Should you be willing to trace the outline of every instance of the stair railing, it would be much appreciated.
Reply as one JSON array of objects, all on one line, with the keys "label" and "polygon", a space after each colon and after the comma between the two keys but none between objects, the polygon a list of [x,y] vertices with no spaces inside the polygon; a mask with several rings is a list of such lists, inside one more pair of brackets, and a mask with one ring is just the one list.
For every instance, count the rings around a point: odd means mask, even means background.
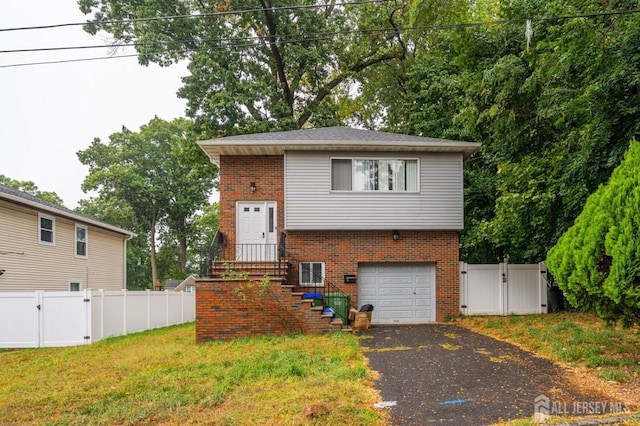
[{"label": "stair railing", "polygon": [[216,261],[220,260],[222,247],[225,243],[225,239],[223,234],[221,231],[217,230],[214,236],[211,244],[209,249],[208,262],[207,268],[208,270],[207,276],[211,276],[213,273],[213,268]]},{"label": "stair railing", "polygon": [[[339,287],[320,275],[316,274],[313,274],[314,282],[322,283],[322,287],[317,287],[313,289],[316,291],[321,290],[323,301],[323,307],[331,307],[334,311],[336,317],[342,320],[343,325],[349,325],[349,311],[353,305],[351,295],[342,291]],[[333,304],[338,306],[330,306]]]}]

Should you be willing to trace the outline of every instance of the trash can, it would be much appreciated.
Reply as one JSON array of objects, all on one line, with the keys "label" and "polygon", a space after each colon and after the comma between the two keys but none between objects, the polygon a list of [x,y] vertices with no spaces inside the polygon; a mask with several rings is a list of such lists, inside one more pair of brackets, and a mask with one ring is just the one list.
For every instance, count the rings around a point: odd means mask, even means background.
[{"label": "trash can", "polygon": [[325,293],[325,300],[326,306],[331,307],[336,313],[336,317],[342,320],[344,326],[347,324],[349,311],[350,301],[350,297],[348,294],[336,292]]},{"label": "trash can", "polygon": [[548,292],[549,312],[559,312],[564,310],[564,301],[563,294],[561,290],[558,286],[548,286]]}]

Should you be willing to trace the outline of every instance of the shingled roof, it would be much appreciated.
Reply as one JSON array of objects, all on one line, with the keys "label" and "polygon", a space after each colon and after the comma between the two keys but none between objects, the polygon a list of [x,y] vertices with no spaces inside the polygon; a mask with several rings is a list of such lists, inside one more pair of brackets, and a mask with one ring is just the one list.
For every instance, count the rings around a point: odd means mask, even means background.
[{"label": "shingled roof", "polygon": [[124,235],[135,236],[136,234],[132,232],[93,218],[83,215],[65,207],[55,204],[32,195],[0,183],[0,198],[14,203],[24,205],[42,211],[68,218],[72,220],[88,224],[113,231]]},{"label": "shingled roof", "polygon": [[220,155],[281,155],[287,150],[302,150],[369,151],[431,152],[458,152],[463,154],[465,158],[474,153],[481,144],[477,143],[399,134],[338,126],[330,127],[241,135],[220,138],[197,142],[200,146],[209,156],[212,162],[218,164]]}]

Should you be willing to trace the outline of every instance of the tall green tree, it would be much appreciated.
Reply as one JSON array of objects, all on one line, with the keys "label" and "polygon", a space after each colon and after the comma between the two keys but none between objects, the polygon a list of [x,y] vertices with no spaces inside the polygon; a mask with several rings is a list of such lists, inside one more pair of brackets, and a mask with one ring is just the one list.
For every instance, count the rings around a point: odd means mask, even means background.
[{"label": "tall green tree", "polygon": [[400,42],[402,35],[398,28],[398,16],[406,6],[403,1],[348,5],[340,4],[333,0],[314,1],[310,0],[283,1],[279,0],[177,1],[139,0],[79,0],[80,11],[93,17],[84,29],[95,35],[99,29],[110,33],[118,42],[135,42],[142,65],[154,62],[167,66],[179,60],[187,60],[190,74],[185,77],[178,95],[188,101],[187,115],[193,118],[212,135],[257,132],[337,124],[339,120],[337,97],[348,93],[354,86],[353,77],[376,64],[402,59],[407,48]]},{"label": "tall green tree", "polygon": [[[613,169],[621,160],[628,140],[638,135],[640,123],[638,88],[640,62],[640,16],[636,13],[618,13],[636,9],[636,2],[620,2],[515,0],[508,2],[459,2],[456,7],[467,7],[462,17],[458,8],[453,15],[454,22],[465,23],[469,19],[478,25],[441,29],[415,34],[410,42],[416,53],[400,67],[387,67],[383,83],[389,89],[385,92],[363,79],[363,93],[370,98],[361,103],[384,113],[373,122],[383,121],[388,129],[409,133],[477,141],[482,143],[479,154],[467,162],[465,172],[465,230],[462,237],[462,259],[484,263],[507,259],[512,262],[538,262],[579,214],[587,197],[610,176]],[[531,19],[532,36],[527,37],[526,19]],[[417,6],[415,19],[420,19],[421,8]],[[481,25],[485,21],[493,21],[493,25]]]},{"label": "tall green tree", "polygon": [[47,191],[41,191],[35,183],[31,181],[21,181],[15,180],[0,174],[0,183],[1,183],[9,187],[13,188],[57,205],[64,207],[63,201],[55,192]]},{"label": "tall green tree", "polygon": [[217,170],[196,147],[194,138],[190,132],[190,121],[178,118],[170,123],[155,117],[137,133],[123,127],[122,131],[111,135],[107,144],[95,138],[90,147],[77,153],[80,161],[89,167],[89,174],[83,183],[83,190],[95,190],[108,201],[112,199],[118,200],[129,206],[142,233],[148,236],[152,282],[156,283],[159,279],[156,254],[159,243],[157,237],[160,233],[173,236],[180,249],[179,260],[180,269],[184,271],[187,247],[190,236],[189,230],[190,222],[196,211],[207,204]]},{"label": "tall green tree", "polygon": [[548,253],[547,262],[549,268],[568,300],[575,307],[597,311],[604,319],[612,321],[622,319],[625,324],[640,323],[640,241],[637,237],[640,231],[640,143],[633,141],[623,161],[614,171],[609,182],[589,197],[584,208],[574,223]]},{"label": "tall green tree", "polygon": [[123,199],[107,194],[80,200],[76,209],[80,213],[134,232],[138,234],[128,241],[126,257],[127,279],[126,288],[130,290],[142,290],[150,288],[151,266],[148,239],[145,224],[139,221],[130,205]]}]

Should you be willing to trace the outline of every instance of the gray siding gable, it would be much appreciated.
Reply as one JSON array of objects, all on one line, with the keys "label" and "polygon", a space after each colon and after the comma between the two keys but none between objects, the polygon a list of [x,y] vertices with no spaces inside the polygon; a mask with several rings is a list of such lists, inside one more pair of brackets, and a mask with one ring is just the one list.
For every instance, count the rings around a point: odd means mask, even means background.
[{"label": "gray siding gable", "polygon": [[[313,152],[287,151],[285,155],[285,229],[290,230],[365,230],[369,229],[384,230],[459,230],[463,228],[463,180],[462,175],[463,153],[371,152],[346,153],[341,151],[327,152]],[[331,191],[331,158],[402,158],[419,160],[419,193],[390,192],[353,192]]]}]

